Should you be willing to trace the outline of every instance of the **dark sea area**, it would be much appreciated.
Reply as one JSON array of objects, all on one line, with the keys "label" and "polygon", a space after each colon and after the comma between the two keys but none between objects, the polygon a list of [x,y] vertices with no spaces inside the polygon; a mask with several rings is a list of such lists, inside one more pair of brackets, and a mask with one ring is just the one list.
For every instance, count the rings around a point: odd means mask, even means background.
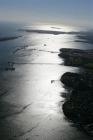
[{"label": "dark sea area", "polygon": [[91,140],[92,138],[84,132],[77,128],[73,122],[68,120],[65,116],[63,112],[62,107],[64,100],[63,94],[67,92],[64,86],[60,81],[61,76],[67,72],[77,73],[83,70],[80,67],[64,66],[64,60],[58,56],[61,48],[78,49],[84,50],[89,49],[93,49],[93,30],[87,28],[81,28],[53,25],[35,25],[33,24],[29,26],[21,24],[13,23],[7,23],[1,22],[0,25],[0,140]]}]

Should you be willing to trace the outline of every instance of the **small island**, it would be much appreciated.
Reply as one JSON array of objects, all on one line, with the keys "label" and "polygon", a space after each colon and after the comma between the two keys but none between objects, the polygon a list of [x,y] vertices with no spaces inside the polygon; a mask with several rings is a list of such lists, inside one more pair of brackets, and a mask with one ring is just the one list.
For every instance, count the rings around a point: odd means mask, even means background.
[{"label": "small island", "polygon": [[18,39],[19,38],[23,36],[11,36],[9,37],[0,37],[0,42],[12,40]]},{"label": "small island", "polygon": [[78,73],[74,73],[68,72],[63,75],[62,75],[61,79],[60,79],[62,83],[63,83],[65,87],[68,91],[67,95],[66,93],[66,98],[62,108],[65,115],[68,119],[72,121],[83,130],[89,134],[93,136],[93,50],[88,50],[70,49],[60,49],[60,52],[59,56],[63,58],[64,58],[64,64],[68,66],[72,66],[79,67],[83,69],[83,72]]}]

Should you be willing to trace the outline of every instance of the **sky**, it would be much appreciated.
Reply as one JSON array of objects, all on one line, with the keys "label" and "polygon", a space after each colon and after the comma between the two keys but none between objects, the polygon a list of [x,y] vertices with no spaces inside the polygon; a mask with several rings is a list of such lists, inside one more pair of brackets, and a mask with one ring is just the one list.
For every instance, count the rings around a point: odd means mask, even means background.
[{"label": "sky", "polygon": [[7,21],[31,23],[35,22],[42,23],[61,24],[74,25],[79,26],[77,25],[93,26],[93,0],[0,0],[0,21]]}]

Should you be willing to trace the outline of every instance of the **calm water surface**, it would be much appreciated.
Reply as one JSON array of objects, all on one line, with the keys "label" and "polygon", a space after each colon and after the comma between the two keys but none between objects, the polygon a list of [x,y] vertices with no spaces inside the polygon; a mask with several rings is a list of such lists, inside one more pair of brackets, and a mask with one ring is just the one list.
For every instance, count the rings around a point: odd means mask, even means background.
[{"label": "calm water surface", "polygon": [[[78,43],[74,42],[76,36],[72,35],[62,34],[61,35],[47,34],[33,33],[19,32],[15,35],[22,34],[22,37],[14,40],[0,42],[0,73],[1,71],[0,78],[0,140],[89,140],[90,138],[82,132],[80,132],[77,128],[73,127],[73,123],[66,120],[64,115],[62,111],[62,105],[64,101],[64,98],[62,98],[62,92],[66,92],[63,86],[60,82],[60,78],[64,73],[69,71],[74,72],[78,72],[79,68],[67,67],[63,65],[64,61],[58,57],[59,49],[62,48],[73,48],[77,47],[82,49],[87,46],[86,44],[77,42]],[[15,71],[7,71],[3,70],[8,66],[9,61],[14,62]],[[47,26],[41,26],[36,28],[39,29],[51,29]],[[69,30],[71,29],[62,26],[62,30]],[[90,48],[93,46],[89,44]],[[59,30],[57,29],[52,29],[53,30]]]}]

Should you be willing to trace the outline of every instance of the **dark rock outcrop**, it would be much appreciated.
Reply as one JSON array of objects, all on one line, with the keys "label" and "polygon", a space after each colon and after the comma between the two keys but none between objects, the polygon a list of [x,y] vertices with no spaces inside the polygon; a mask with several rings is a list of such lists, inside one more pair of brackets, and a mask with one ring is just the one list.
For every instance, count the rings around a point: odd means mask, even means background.
[{"label": "dark rock outcrop", "polygon": [[[64,58],[65,60],[65,65],[78,66],[82,66],[84,70],[84,72],[82,73],[74,73],[68,72],[63,75],[60,80],[65,86],[65,87],[70,90],[67,91],[69,92],[68,95],[70,97],[66,97],[65,103],[63,105],[63,111],[66,117],[71,120],[75,123],[80,125],[83,129],[85,131],[89,134],[93,135],[93,67],[92,69],[93,61],[93,50],[86,50],[86,51],[74,49],[61,49],[60,52],[61,50],[60,56]],[[77,61],[75,60],[77,57]],[[87,67],[84,66],[87,65]]]}]

